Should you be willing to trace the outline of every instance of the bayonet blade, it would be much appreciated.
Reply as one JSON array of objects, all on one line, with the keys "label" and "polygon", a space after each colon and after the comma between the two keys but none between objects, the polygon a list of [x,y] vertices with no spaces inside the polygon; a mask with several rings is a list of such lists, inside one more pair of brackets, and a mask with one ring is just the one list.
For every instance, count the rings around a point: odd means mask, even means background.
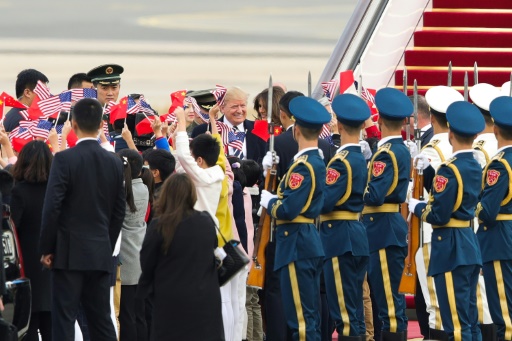
[{"label": "bayonet blade", "polygon": [[269,149],[273,154],[273,156],[275,156],[274,147],[274,125],[272,121],[272,111],[273,107],[272,103],[273,95],[273,86],[272,75],[270,75],[269,78],[269,83],[267,101],[267,114],[268,132],[270,137],[269,140]]},{"label": "bayonet blade", "polygon": [[407,70],[406,66],[404,66],[403,75],[403,92],[407,97],[407,85],[408,79]]},{"label": "bayonet blade", "polygon": [[468,74],[466,70],[464,78],[464,101],[468,101]]},{"label": "bayonet blade", "polygon": [[450,87],[451,87],[452,83],[452,63],[450,60],[448,67],[448,81],[447,86]]},{"label": "bayonet blade", "polygon": [[477,63],[475,60],[474,67],[474,85],[478,84],[478,68]]},{"label": "bayonet blade", "polygon": [[311,94],[312,84],[311,77],[311,73],[309,70],[308,75],[308,97],[311,97],[312,93]]}]

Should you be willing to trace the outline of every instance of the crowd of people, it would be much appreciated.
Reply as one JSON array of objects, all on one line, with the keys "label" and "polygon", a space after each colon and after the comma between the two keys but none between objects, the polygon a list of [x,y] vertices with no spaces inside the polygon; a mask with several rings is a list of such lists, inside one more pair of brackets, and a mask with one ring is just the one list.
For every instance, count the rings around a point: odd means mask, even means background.
[{"label": "crowd of people", "polygon": [[[484,83],[473,86],[469,93],[473,105],[452,87],[431,87],[424,96],[409,97],[392,87],[378,90],[372,102],[350,93],[316,100],[278,84],[254,96],[255,121],[247,119],[248,94],[237,87],[174,92],[168,112],[158,115],[139,93],[120,98],[122,66],[109,63],[72,77],[49,116],[47,106],[56,97],[49,94],[47,76],[34,69],[22,70],[16,81],[16,96],[7,103],[13,107],[3,116],[0,137],[2,152],[0,179],[13,178],[13,186],[1,186],[3,203],[9,206],[23,255],[26,276],[32,281],[32,312],[26,340],[234,340],[330,340],[335,329],[339,340],[407,340],[406,301],[399,289],[408,249],[407,211],[421,219],[422,244],[414,256],[417,268],[416,310],[423,337],[441,340],[512,340],[512,292],[506,282],[512,277],[511,226],[512,98],[498,88]],[[222,264],[222,248],[227,240],[239,240],[238,249],[252,260],[225,284],[219,286],[218,269]],[[260,288],[246,282],[253,265],[258,222],[265,213],[271,217],[269,240],[256,243],[265,250],[264,283]],[[424,180],[423,196],[413,198],[412,172],[419,172]],[[277,181],[275,188],[262,188],[273,167]]]}]

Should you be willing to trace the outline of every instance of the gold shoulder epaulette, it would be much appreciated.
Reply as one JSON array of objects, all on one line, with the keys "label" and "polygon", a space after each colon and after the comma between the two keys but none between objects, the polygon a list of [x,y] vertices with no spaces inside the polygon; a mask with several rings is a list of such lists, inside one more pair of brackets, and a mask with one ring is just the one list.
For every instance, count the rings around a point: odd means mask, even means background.
[{"label": "gold shoulder epaulette", "polygon": [[308,158],[308,155],[302,155],[296,159],[295,163],[306,163]]},{"label": "gold shoulder epaulette", "polygon": [[391,148],[392,144],[390,143],[385,143],[387,144],[383,144],[379,149],[379,151],[382,151],[389,152],[389,151]]},{"label": "gold shoulder epaulette", "polygon": [[436,139],[437,140],[432,140],[428,143],[422,147],[422,151],[425,148],[430,147],[434,147],[441,142],[440,140]]},{"label": "gold shoulder epaulette", "polygon": [[478,140],[480,141],[476,141],[473,145],[473,148],[478,149],[483,149],[484,144],[485,146],[486,141],[484,140]]},{"label": "gold shoulder epaulette", "polygon": [[446,161],[441,164],[443,165],[448,165],[454,162],[457,158],[456,157],[452,157],[446,160]]},{"label": "gold shoulder epaulette", "polygon": [[345,150],[340,151],[342,152],[336,153],[335,158],[340,160],[344,160],[347,156],[349,153],[349,151]]},{"label": "gold shoulder epaulette", "polygon": [[500,161],[503,157],[505,153],[503,152],[501,152],[497,154],[491,159],[494,160]]}]

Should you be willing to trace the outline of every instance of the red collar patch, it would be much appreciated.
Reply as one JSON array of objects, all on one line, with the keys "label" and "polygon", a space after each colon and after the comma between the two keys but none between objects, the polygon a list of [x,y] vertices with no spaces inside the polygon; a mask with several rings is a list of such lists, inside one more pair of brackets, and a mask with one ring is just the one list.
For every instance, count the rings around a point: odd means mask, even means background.
[{"label": "red collar patch", "polygon": [[434,187],[435,191],[439,193],[445,190],[448,180],[446,177],[442,176],[436,176],[434,180]]},{"label": "red collar patch", "polygon": [[386,163],[379,161],[375,161],[373,164],[372,173],[374,177],[378,177],[379,176],[383,173],[386,166]]},{"label": "red collar patch", "polygon": [[487,171],[487,177],[486,181],[489,186],[492,186],[496,184],[499,178],[500,174],[500,172],[492,169]]},{"label": "red collar patch", "polygon": [[326,183],[327,185],[331,185],[335,183],[340,176],[340,173],[336,170],[332,168],[328,168],[326,174]]},{"label": "red collar patch", "polygon": [[304,178],[304,176],[298,173],[293,173],[290,175],[289,182],[289,187],[293,190],[294,190],[300,187]]}]

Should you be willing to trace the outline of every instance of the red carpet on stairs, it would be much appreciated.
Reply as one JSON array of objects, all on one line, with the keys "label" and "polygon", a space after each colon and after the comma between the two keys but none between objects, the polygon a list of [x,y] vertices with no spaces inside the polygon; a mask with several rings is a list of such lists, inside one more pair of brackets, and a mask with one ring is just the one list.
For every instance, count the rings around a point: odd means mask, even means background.
[{"label": "red carpet on stairs", "polygon": [[[414,33],[414,46],[407,49],[404,56],[404,62],[408,72],[408,85],[411,93],[414,80],[416,78],[421,94],[434,85],[447,85],[447,75],[448,63],[452,61],[452,86],[462,92],[465,72],[468,71],[468,83],[470,87],[474,84],[473,66],[476,61],[478,65],[478,81],[488,83],[500,87],[504,82],[509,81],[512,70],[512,0],[495,0],[491,1],[473,0],[433,0],[433,6],[432,10],[425,12],[423,18],[423,27]],[[398,69],[395,75],[395,86],[401,89],[403,85],[403,71]]]}]

